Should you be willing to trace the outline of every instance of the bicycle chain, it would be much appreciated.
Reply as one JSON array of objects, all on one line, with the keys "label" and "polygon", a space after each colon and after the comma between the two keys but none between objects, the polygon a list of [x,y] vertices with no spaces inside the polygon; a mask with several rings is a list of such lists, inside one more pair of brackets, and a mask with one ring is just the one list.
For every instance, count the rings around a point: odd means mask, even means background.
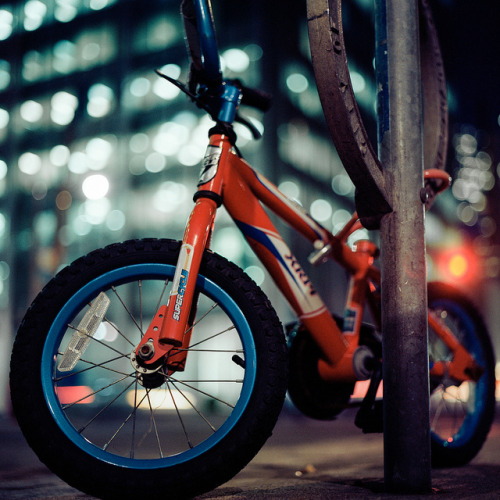
[{"label": "bicycle chain", "polygon": [[[340,158],[348,174],[356,187],[356,207],[363,225],[370,229],[378,228],[383,215],[390,212],[391,208],[385,192],[383,168],[372,146],[365,129],[352,87],[347,62],[342,23],[341,0],[307,0],[307,13],[311,54],[318,91],[329,130]],[[446,96],[446,84],[440,48],[435,27],[430,9],[426,0],[420,0],[421,73],[423,92],[424,148],[424,167],[444,169],[448,138],[448,114]]]}]

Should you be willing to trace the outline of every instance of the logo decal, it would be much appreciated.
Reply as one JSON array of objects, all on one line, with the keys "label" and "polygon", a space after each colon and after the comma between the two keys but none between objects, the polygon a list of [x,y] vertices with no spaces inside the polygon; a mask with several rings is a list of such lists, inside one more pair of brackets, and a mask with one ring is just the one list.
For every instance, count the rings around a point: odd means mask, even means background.
[{"label": "logo decal", "polygon": [[208,182],[213,179],[217,172],[222,151],[222,147],[212,146],[208,146],[203,160],[202,165],[198,186],[200,186]]},{"label": "logo decal", "polygon": [[179,321],[185,290],[187,279],[189,273],[184,268],[181,272],[181,276],[179,286],[177,290],[177,295],[174,309],[173,318],[177,321]]},{"label": "logo decal", "polygon": [[172,315],[174,320],[179,321],[182,309],[183,301],[192,260],[192,253],[193,247],[187,244],[183,244],[179,253],[178,266],[174,278],[170,295],[171,295],[171,300],[175,300],[174,305],[174,311]]}]

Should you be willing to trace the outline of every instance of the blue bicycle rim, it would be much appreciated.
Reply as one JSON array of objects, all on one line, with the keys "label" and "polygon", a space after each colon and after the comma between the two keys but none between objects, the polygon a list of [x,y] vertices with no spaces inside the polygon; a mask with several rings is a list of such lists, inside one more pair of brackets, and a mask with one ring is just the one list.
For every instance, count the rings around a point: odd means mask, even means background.
[{"label": "blue bicycle rim", "polygon": [[133,469],[155,469],[173,466],[191,460],[212,448],[226,436],[236,425],[248,404],[254,387],[256,375],[256,349],[249,325],[239,307],[229,295],[214,282],[203,276],[198,276],[197,285],[200,290],[213,300],[217,302],[237,327],[245,354],[246,369],[241,393],[237,403],[229,417],[215,433],[195,447],[173,456],[155,459],[133,459],[111,454],[92,444],[79,434],[66,417],[56,395],[52,378],[54,372],[55,354],[68,325],[78,311],[101,291],[108,289],[113,285],[124,283],[137,279],[172,279],[176,267],[168,264],[152,263],[145,263],[126,266],[107,272],[85,285],[68,300],[57,316],[48,333],[42,354],[41,371],[42,388],[47,405],[55,421],[64,434],[78,447],[92,457],[117,466]]},{"label": "blue bicycle rim", "polygon": [[[485,411],[488,391],[488,376],[485,372],[475,385],[474,407],[472,412],[468,412],[459,430],[453,437],[452,441],[444,440],[438,435],[431,431],[431,438],[441,446],[449,448],[460,447],[469,442],[476,430]],[[474,357],[477,363],[481,366],[487,366],[484,351],[478,339],[474,333],[475,327],[474,323],[467,313],[458,305],[455,302],[444,299],[435,300],[431,305],[432,308],[440,309],[441,308],[452,313],[459,321],[465,336],[462,340],[465,344],[465,346]]]}]

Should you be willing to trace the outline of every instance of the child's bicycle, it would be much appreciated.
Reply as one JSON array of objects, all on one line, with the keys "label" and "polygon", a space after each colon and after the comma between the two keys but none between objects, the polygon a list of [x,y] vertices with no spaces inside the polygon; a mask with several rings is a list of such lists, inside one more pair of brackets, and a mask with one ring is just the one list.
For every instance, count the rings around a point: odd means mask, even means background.
[{"label": "child's bicycle", "polygon": [[[371,241],[358,241],[352,250],[345,241],[359,226],[356,214],[335,237],[242,160],[235,144],[234,121],[246,122],[237,115],[239,102],[262,109],[268,107],[269,97],[222,78],[210,7],[207,0],[194,0],[183,5],[193,67],[189,89],[173,81],[215,120],[183,241],[149,239],[129,241],[94,251],[61,271],[34,300],[19,329],[11,360],[11,388],[14,411],[27,440],[43,462],[66,482],[94,496],[109,498],[169,498],[190,497],[213,488],[230,479],[255,456],[273,430],[287,390],[299,410],[314,418],[330,419],[347,407],[356,381],[371,380],[356,423],[368,432],[378,425],[376,393],[381,381],[380,273],[373,265],[378,250]],[[494,413],[494,361],[487,331],[475,307],[462,294],[445,284],[429,283],[429,349],[432,444],[432,461],[439,465],[464,464],[477,454],[487,436]],[[297,314],[299,323],[288,328],[289,350],[278,317],[266,296],[241,269],[209,250],[217,207],[224,205]],[[314,245],[313,264],[333,259],[351,274],[351,280],[343,318],[333,317],[303,270],[260,205],[266,205]],[[440,171],[429,171],[426,178],[443,189],[448,185],[448,177]],[[361,324],[365,302],[369,308],[375,326]]]}]

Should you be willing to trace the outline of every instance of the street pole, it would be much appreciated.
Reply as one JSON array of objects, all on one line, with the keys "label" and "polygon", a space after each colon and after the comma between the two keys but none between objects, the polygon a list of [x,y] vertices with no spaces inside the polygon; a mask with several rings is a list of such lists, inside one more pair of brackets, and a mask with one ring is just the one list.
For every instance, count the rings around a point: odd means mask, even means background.
[{"label": "street pole", "polygon": [[379,156],[384,169],[387,195],[393,211],[382,218],[381,227],[383,359],[384,405],[384,475],[386,490],[394,492],[428,492],[431,488],[429,409],[429,377],[427,335],[427,304],[424,224],[424,208],[421,198],[423,183],[423,160],[422,107],[417,0],[376,0],[376,33],[377,43],[376,60],[379,95]]}]

